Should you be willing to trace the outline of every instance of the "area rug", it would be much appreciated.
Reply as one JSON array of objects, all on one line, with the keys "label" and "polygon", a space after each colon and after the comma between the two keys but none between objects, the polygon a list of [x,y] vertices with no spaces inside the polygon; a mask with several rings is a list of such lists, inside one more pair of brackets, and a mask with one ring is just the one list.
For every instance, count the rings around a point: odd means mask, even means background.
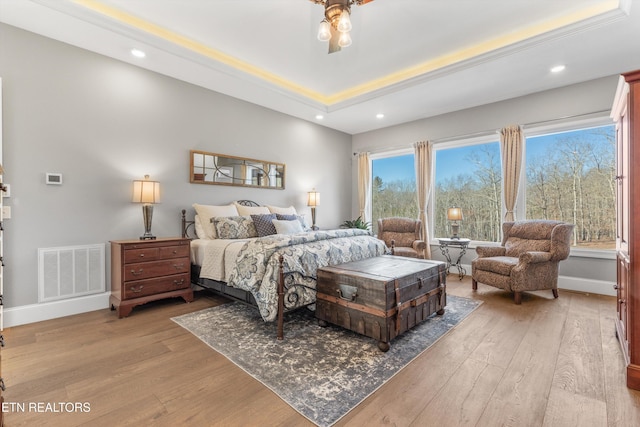
[{"label": "area rug", "polygon": [[448,295],[444,316],[435,315],[392,341],[390,350],[384,353],[379,350],[376,341],[336,326],[320,327],[310,310],[303,309],[285,316],[285,339],[281,341],[276,340],[276,322],[267,323],[262,320],[257,310],[240,303],[229,303],[173,318],[172,320],[192,333],[215,350],[219,352],[270,389],[297,411],[318,426],[331,426],[376,390],[478,307],[480,302],[465,298]]}]

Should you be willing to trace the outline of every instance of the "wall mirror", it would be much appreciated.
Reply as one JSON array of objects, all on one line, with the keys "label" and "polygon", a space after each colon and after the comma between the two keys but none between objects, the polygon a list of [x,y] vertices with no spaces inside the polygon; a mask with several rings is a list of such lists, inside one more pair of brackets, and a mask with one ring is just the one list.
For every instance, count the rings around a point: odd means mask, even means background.
[{"label": "wall mirror", "polygon": [[285,165],[280,163],[200,151],[190,150],[190,183],[225,185],[278,189],[285,189]]}]

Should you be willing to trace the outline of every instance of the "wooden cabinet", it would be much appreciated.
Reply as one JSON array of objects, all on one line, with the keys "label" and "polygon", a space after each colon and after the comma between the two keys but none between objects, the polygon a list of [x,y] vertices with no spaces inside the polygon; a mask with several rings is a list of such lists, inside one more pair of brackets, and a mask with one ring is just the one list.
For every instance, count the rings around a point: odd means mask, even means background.
[{"label": "wooden cabinet", "polygon": [[617,299],[616,333],[620,342],[626,366],[627,387],[640,390],[640,223],[637,219],[640,212],[640,70],[621,75],[613,106],[612,117],[616,123],[616,157],[617,207],[616,211],[617,229],[616,237],[617,279],[616,285]]},{"label": "wooden cabinet", "polygon": [[193,298],[193,292],[190,285],[190,240],[181,238],[170,238],[168,239],[111,241],[111,293],[110,302],[112,310],[117,310],[120,318],[128,316],[135,306],[159,299],[174,297],[181,297],[187,302],[191,302]]},{"label": "wooden cabinet", "polygon": [[[4,402],[4,397],[3,393],[5,389],[4,380],[2,376],[1,350],[5,345],[3,333],[3,307],[4,285],[4,247],[3,243],[4,237],[3,198],[3,194],[7,191],[7,187],[2,183],[4,171],[0,162],[0,408]],[[0,409],[0,427],[4,425],[3,411]],[[0,158],[1,156],[1,149],[0,151]],[[0,127],[0,133],[1,131],[1,125]]]}]

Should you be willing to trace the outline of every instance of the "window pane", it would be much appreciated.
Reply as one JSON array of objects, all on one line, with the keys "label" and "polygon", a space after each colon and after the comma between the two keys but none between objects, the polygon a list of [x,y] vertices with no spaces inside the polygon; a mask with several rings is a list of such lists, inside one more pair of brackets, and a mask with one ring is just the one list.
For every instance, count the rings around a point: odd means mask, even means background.
[{"label": "window pane", "polygon": [[572,243],[580,248],[603,249],[615,249],[615,130],[613,125],[527,138],[526,143],[526,171],[527,175],[526,198],[526,216],[530,219],[551,219],[564,221],[576,224]]},{"label": "window pane", "polygon": [[377,234],[377,219],[395,216],[414,218],[418,217],[417,197],[416,193],[415,176],[414,155],[410,154],[372,160],[372,224],[373,232]]},{"label": "window pane", "polygon": [[463,213],[463,219],[460,223],[459,237],[482,241],[499,241],[501,230],[500,214],[501,210],[501,172],[499,146],[499,142],[493,142],[457,148],[436,150],[435,179],[434,237],[452,237],[450,224],[447,218],[447,210],[451,207],[460,207]]}]

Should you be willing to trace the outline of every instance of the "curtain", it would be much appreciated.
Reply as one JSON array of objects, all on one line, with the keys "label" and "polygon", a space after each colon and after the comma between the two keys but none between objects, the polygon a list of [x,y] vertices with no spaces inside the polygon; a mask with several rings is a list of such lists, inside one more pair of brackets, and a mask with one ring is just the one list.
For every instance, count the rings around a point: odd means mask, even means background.
[{"label": "curtain", "polygon": [[358,191],[359,211],[359,215],[363,220],[368,222],[369,210],[371,199],[371,184],[370,159],[368,151],[358,154]]},{"label": "curtain", "polygon": [[427,208],[430,196],[431,189],[432,169],[432,143],[428,141],[422,141],[414,144],[415,156],[416,187],[419,212],[419,218],[422,222],[421,237],[426,242],[425,259],[431,259],[430,238],[428,231],[427,218]]},{"label": "curtain", "polygon": [[515,221],[514,210],[517,198],[522,165],[523,143],[522,127],[516,125],[512,125],[501,129],[500,137],[502,160],[503,188],[505,206],[506,210],[505,217],[505,221]]}]

